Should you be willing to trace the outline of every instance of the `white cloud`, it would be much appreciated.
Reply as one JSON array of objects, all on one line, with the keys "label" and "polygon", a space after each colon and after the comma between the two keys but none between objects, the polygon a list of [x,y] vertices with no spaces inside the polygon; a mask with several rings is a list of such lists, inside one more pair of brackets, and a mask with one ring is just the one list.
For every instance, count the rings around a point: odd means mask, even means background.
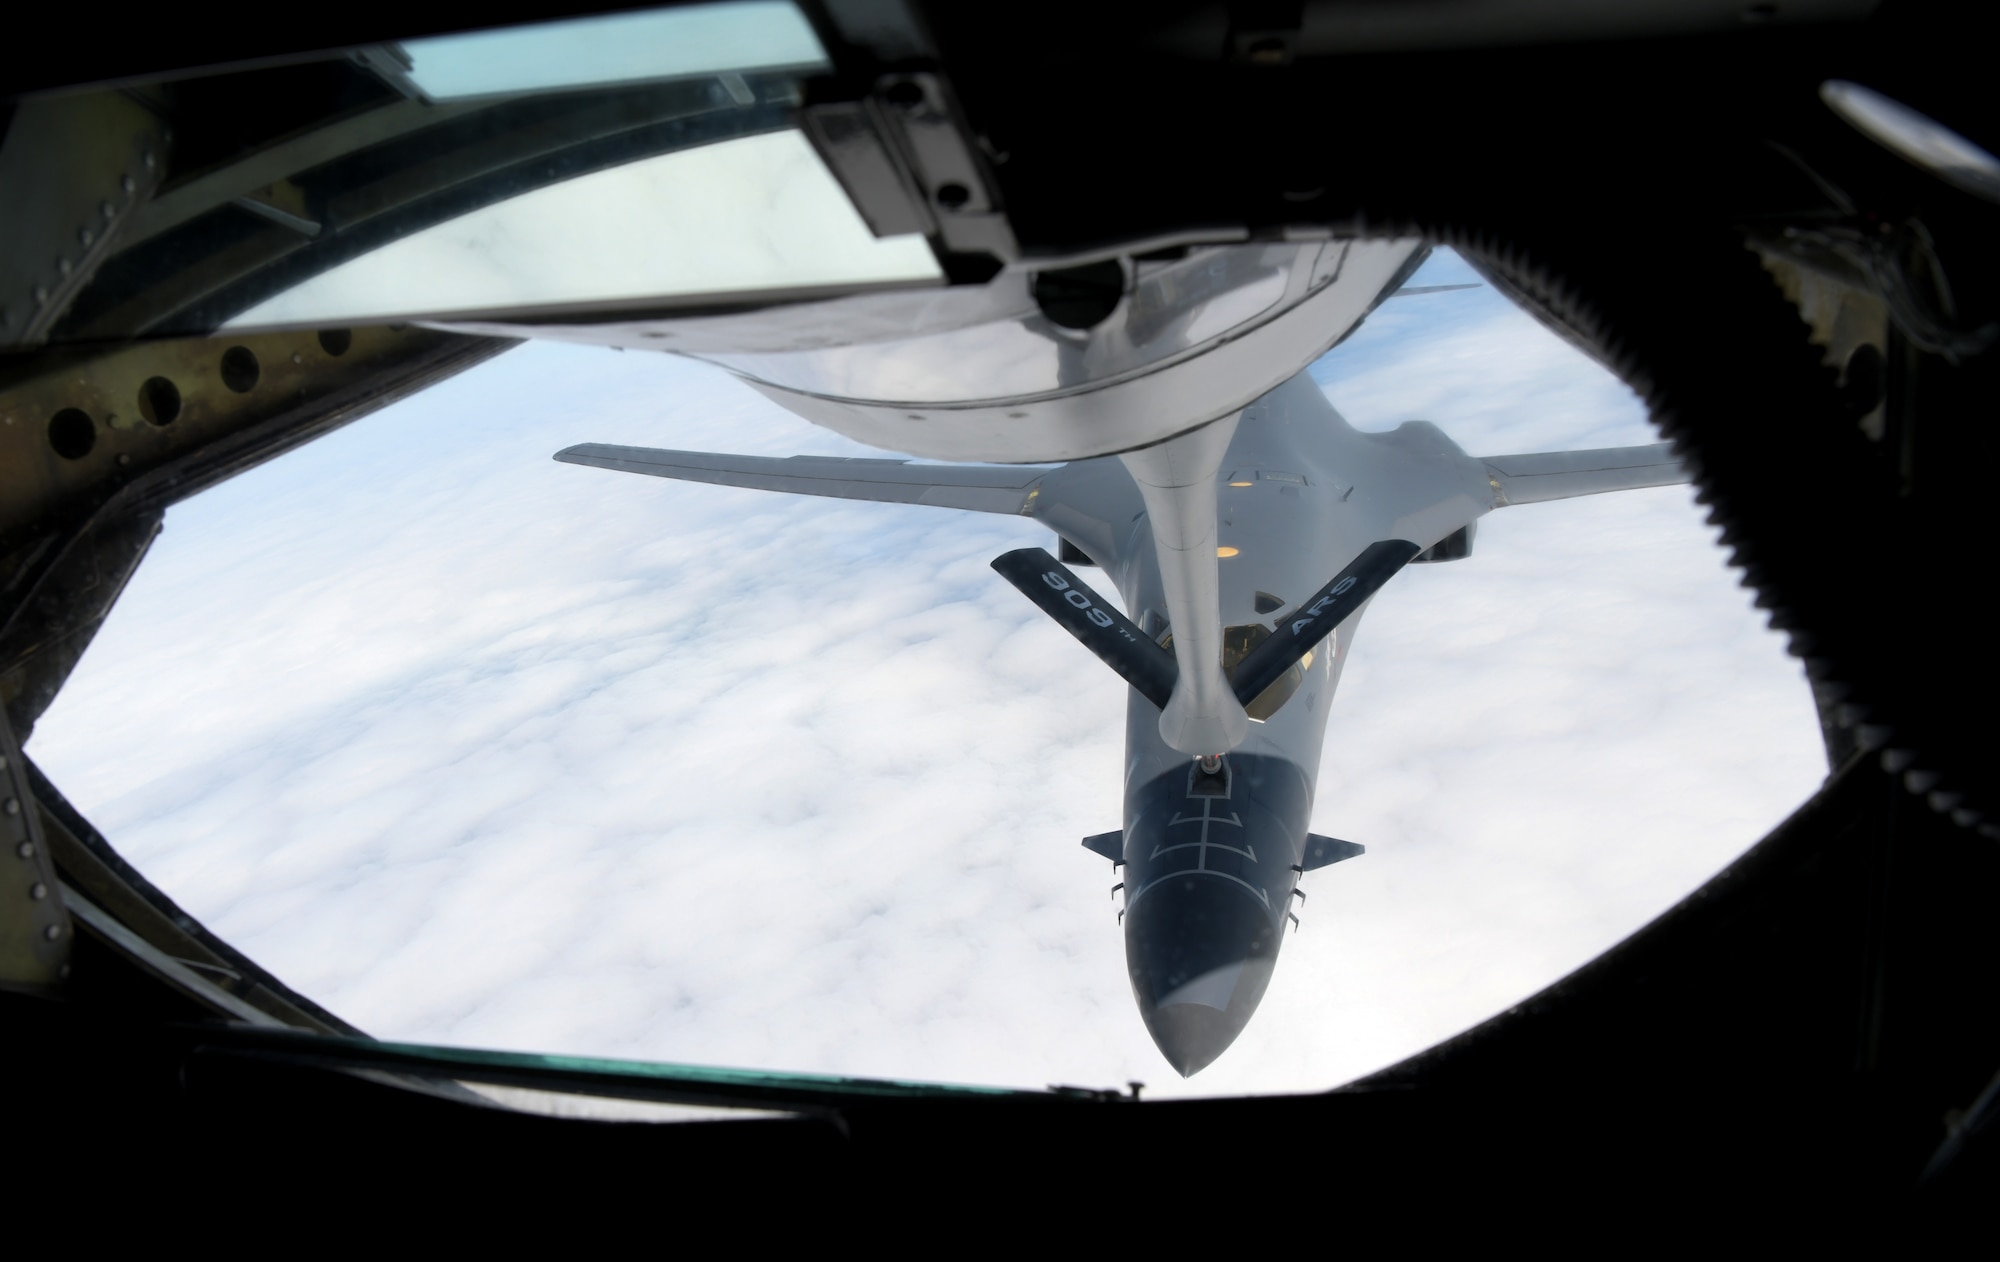
[{"label": "white cloud", "polygon": [[[664,357],[531,345],[174,509],[168,529],[30,747],[53,777],[131,859],[206,922],[287,980],[374,1033],[401,1038],[683,1061],[1016,1084],[1152,1082],[1157,1092],[1323,1088],[1412,1052],[1525,996],[1630,932],[1720,867],[1810,792],[1825,768],[1803,679],[1732,580],[1683,487],[1508,509],[1485,519],[1471,560],[1407,571],[1369,609],[1334,713],[1313,827],[1367,844],[1368,855],[1308,878],[1309,901],[1263,1008],[1235,1049],[1185,1086],[1160,1061],[1132,1008],[1106,865],[1076,841],[1118,825],[1123,686],[986,568],[1000,550],[1048,540],[1028,521],[661,482],[552,463],[554,449],[587,440],[767,453],[862,454],[706,368]],[[1491,295],[1478,292],[1397,300],[1317,370],[1344,413],[1370,429],[1422,415],[1478,453],[1652,441],[1629,393]],[[1444,257],[1422,279],[1450,280],[1463,265]]]}]

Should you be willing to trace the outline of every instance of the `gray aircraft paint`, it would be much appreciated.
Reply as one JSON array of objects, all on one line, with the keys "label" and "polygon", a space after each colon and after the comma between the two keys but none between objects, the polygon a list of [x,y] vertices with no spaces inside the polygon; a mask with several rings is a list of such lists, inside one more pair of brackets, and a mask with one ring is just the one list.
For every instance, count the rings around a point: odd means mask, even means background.
[{"label": "gray aircraft paint", "polygon": [[[1127,963],[1140,1013],[1165,1058],[1185,1076],[1215,1060],[1244,1028],[1268,985],[1304,871],[1358,852],[1358,847],[1307,834],[1328,716],[1365,604],[1318,645],[1289,699],[1250,731],[1213,776],[1161,739],[1159,707],[1128,689],[1122,845],[1103,835],[1085,840],[1091,850],[1121,854]],[[1216,476],[1217,601],[1220,625],[1279,627],[1334,574],[1378,539],[1405,539],[1428,550],[1496,507],[1687,481],[1665,446],[1471,458],[1432,424],[1415,420],[1383,434],[1360,433],[1344,422],[1310,378],[1301,373],[1242,410]],[[1054,466],[919,465],[890,460],[776,459],[589,444],[558,452],[557,460],[662,477],[838,497],[1032,516],[1086,554],[1116,586],[1127,609],[1149,634],[1164,636],[1166,596],[1144,497],[1118,456]]]}]

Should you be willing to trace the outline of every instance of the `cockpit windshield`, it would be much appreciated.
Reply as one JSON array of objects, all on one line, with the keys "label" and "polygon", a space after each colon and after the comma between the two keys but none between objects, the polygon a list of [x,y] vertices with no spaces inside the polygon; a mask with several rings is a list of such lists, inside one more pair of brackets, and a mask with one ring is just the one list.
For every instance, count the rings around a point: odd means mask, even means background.
[{"label": "cockpit windshield", "polygon": [[[1276,681],[1244,706],[1252,721],[1263,722],[1275,715],[1297,691],[1319,652],[1327,651],[1323,649],[1308,651]],[[1273,628],[1260,622],[1225,626],[1223,636],[1222,670],[1227,676],[1261,643],[1273,634]],[[1171,650],[1173,639],[1170,627],[1159,635],[1156,642]]]}]

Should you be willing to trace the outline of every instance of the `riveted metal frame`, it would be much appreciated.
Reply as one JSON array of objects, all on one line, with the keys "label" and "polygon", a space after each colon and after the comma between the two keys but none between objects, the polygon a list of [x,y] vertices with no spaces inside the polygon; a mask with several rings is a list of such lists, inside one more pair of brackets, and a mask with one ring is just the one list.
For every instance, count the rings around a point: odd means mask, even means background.
[{"label": "riveted metal frame", "polygon": [[[59,690],[147,551],[171,504],[507,349],[511,342],[408,327],[138,343],[95,353],[62,350],[0,360],[0,704],[0,824],[9,852],[0,863],[0,985],[45,990],[65,987],[73,928],[65,893],[95,944],[209,1012],[326,1032],[353,1031],[210,934],[129,866],[26,760],[17,746]],[[87,451],[64,455],[51,440],[51,417],[82,415],[92,437]]]},{"label": "riveted metal frame", "polygon": [[69,973],[72,927],[32,794],[28,768],[4,714],[0,712],[0,845],[5,847],[0,856],[0,988],[47,992],[60,986]]},{"label": "riveted metal frame", "polygon": [[[145,552],[166,506],[496,353],[512,343],[418,329],[384,328],[268,335],[229,341],[198,339],[141,343],[91,355],[64,353],[0,362],[0,697],[19,733],[30,731]],[[95,435],[88,451],[71,459],[55,449],[49,427],[62,413],[83,414]],[[163,423],[146,419],[145,396],[150,382],[167,382],[179,402],[177,414]]]}]

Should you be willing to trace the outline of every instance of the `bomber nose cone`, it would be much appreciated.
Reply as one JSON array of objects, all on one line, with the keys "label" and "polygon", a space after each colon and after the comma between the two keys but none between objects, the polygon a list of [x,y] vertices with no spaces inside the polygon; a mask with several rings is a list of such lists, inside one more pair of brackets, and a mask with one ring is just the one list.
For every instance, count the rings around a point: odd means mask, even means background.
[{"label": "bomber nose cone", "polygon": [[1201,998],[1141,1006],[1142,1015],[1155,1042],[1165,1059],[1184,1077],[1191,1076],[1216,1060],[1245,1028],[1273,972],[1269,960],[1254,960],[1211,972],[1192,984],[1208,992]]},{"label": "bomber nose cone", "polygon": [[1278,944],[1270,910],[1239,883],[1193,873],[1166,879],[1148,889],[1126,916],[1128,966],[1142,1018],[1164,1058],[1185,1077],[1205,1068],[1233,1043],[1255,1012],[1272,976]]}]

